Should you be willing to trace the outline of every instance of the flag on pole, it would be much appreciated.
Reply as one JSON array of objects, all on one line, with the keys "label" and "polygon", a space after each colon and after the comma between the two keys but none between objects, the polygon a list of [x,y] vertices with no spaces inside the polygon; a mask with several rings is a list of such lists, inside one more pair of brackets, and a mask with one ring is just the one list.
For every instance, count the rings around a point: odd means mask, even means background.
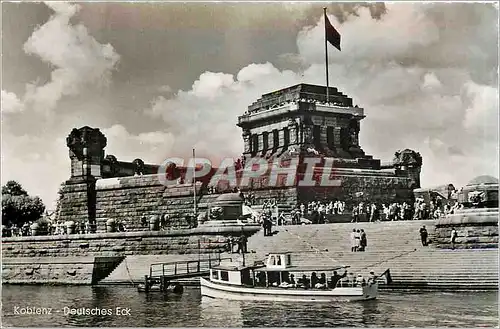
[{"label": "flag on pole", "polygon": [[325,29],[326,37],[327,41],[335,47],[340,51],[341,51],[341,37],[339,33],[333,26],[330,22],[325,11]]}]

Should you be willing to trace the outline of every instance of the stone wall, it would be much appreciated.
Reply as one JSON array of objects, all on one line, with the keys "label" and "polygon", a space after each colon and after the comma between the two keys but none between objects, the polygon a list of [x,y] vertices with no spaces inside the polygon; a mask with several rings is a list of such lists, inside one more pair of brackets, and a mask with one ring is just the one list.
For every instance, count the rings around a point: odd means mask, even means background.
[{"label": "stone wall", "polygon": [[261,228],[257,225],[240,225],[220,227],[200,225],[198,228],[172,231],[145,231],[90,234],[18,237],[2,238],[2,277],[4,283],[33,284],[93,284],[103,279],[117,267],[126,255],[176,255],[190,257],[197,254],[218,256],[227,249],[227,236],[239,237],[243,233],[249,237]]},{"label": "stone wall", "polygon": [[[186,215],[192,215],[194,210],[193,202],[193,188],[192,184],[188,184],[168,186],[162,185],[157,175],[145,175],[141,176],[135,176],[104,179],[98,180],[96,187],[96,216],[98,228],[98,232],[106,231],[105,224],[107,220],[112,218],[124,223],[128,231],[143,230],[148,228],[141,227],[141,218],[144,214],[148,219],[151,214],[168,214],[170,219],[169,226],[175,228],[189,227],[189,223],[186,220]],[[201,183],[197,183],[197,193],[200,197]]]},{"label": "stone wall", "polygon": [[[94,256],[108,256],[153,254],[172,254],[207,253],[223,251],[226,246],[227,236],[241,236],[242,226],[226,227],[206,227],[202,225],[198,228],[169,231],[144,231],[109,233],[41,236],[2,238],[2,254],[3,258],[16,257],[47,257]],[[261,227],[250,225],[242,227],[246,235],[253,235]]]},{"label": "stone wall", "polygon": [[71,257],[65,261],[47,260],[49,259],[42,260],[35,258],[25,258],[21,260],[4,259],[2,263],[2,282],[8,284],[91,284],[94,267],[93,257]]},{"label": "stone wall", "polygon": [[58,215],[58,219],[64,221],[73,221],[77,222],[86,219],[88,215],[87,200],[87,183],[72,184],[63,184],[60,190]]},{"label": "stone wall", "polygon": [[[137,176],[109,178],[97,180],[95,188],[95,214],[98,232],[106,232],[106,220],[111,219],[124,223],[127,231],[140,231],[149,230],[149,225],[143,226],[141,219],[144,215],[148,222],[150,215],[168,214],[169,222],[165,224],[171,229],[188,228],[192,223],[188,222],[187,215],[193,216],[194,207],[193,184],[183,184],[166,186],[161,183],[157,175],[143,175]],[[252,178],[249,188],[241,188],[245,195],[253,193],[257,205],[263,204],[264,200],[276,199],[281,210],[289,210],[298,203],[316,200],[338,200],[345,201],[349,207],[362,201],[384,203],[410,201],[413,195],[410,187],[412,179],[405,177],[397,177],[394,172],[375,170],[358,170],[346,168],[337,168],[330,179],[339,179],[341,186],[325,187],[286,186],[286,175],[279,175],[276,186],[269,186],[269,177]],[[86,184],[81,184],[68,184],[63,187],[60,202],[60,219],[84,223],[88,217]],[[197,211],[206,211],[209,206],[220,194],[208,194],[203,182],[197,182]],[[230,191],[231,189],[227,182],[219,181],[218,191]]]},{"label": "stone wall", "polygon": [[498,208],[474,208],[459,210],[455,213],[436,220],[434,239],[435,246],[439,248],[452,248],[450,238],[453,227],[457,231],[457,236],[455,244],[455,248],[465,249],[488,248],[498,248]]},{"label": "stone wall", "polygon": [[85,256],[83,257],[65,257],[61,258],[33,257],[7,258],[3,258],[2,265],[2,282],[9,284],[94,284],[106,277],[126,258],[122,256],[110,257],[103,257]]}]

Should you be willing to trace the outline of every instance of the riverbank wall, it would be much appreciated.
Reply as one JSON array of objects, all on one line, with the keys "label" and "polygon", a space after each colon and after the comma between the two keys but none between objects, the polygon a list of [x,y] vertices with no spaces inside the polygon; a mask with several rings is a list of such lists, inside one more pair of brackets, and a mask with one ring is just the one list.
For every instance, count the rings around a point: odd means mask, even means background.
[{"label": "riverbank wall", "polygon": [[202,225],[198,228],[167,231],[143,231],[110,233],[20,237],[2,238],[2,283],[31,284],[95,284],[108,276],[127,256],[136,255],[175,255],[180,258],[184,255],[204,255],[219,254],[226,249],[228,236],[238,237],[243,233],[250,236],[259,230],[259,226],[253,225],[238,225],[219,227]]}]

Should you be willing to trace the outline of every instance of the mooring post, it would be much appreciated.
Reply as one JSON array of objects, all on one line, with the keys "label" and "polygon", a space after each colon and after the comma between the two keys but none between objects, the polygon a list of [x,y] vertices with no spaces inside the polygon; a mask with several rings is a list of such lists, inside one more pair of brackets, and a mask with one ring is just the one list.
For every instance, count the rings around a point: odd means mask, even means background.
[{"label": "mooring post", "polygon": [[149,292],[149,284],[148,275],[145,275],[145,292]]}]

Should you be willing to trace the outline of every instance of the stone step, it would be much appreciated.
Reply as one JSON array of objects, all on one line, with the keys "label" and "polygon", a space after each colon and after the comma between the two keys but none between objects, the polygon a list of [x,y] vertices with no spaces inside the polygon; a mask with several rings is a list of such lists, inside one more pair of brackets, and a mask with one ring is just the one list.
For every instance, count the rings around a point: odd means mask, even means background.
[{"label": "stone step", "polygon": [[[260,232],[249,239],[248,249],[254,251],[253,258],[264,259],[265,255],[274,251],[291,251],[293,264],[313,265],[330,263],[350,265],[350,271],[362,273],[371,269],[378,273],[382,273],[385,269],[390,268],[393,280],[406,283],[425,286],[430,284],[449,287],[458,286],[472,286],[476,287],[487,286],[498,286],[498,249],[469,250],[465,249],[448,250],[444,249],[434,249],[432,245],[425,247],[421,245],[419,230],[422,225],[426,225],[431,239],[434,228],[433,221],[406,221],[400,222],[365,223],[351,223],[278,226],[272,229],[279,232],[271,237],[266,237]],[[367,234],[368,242],[367,252],[350,252],[350,234],[353,228],[363,228]],[[322,252],[313,252],[318,249]]]}]

